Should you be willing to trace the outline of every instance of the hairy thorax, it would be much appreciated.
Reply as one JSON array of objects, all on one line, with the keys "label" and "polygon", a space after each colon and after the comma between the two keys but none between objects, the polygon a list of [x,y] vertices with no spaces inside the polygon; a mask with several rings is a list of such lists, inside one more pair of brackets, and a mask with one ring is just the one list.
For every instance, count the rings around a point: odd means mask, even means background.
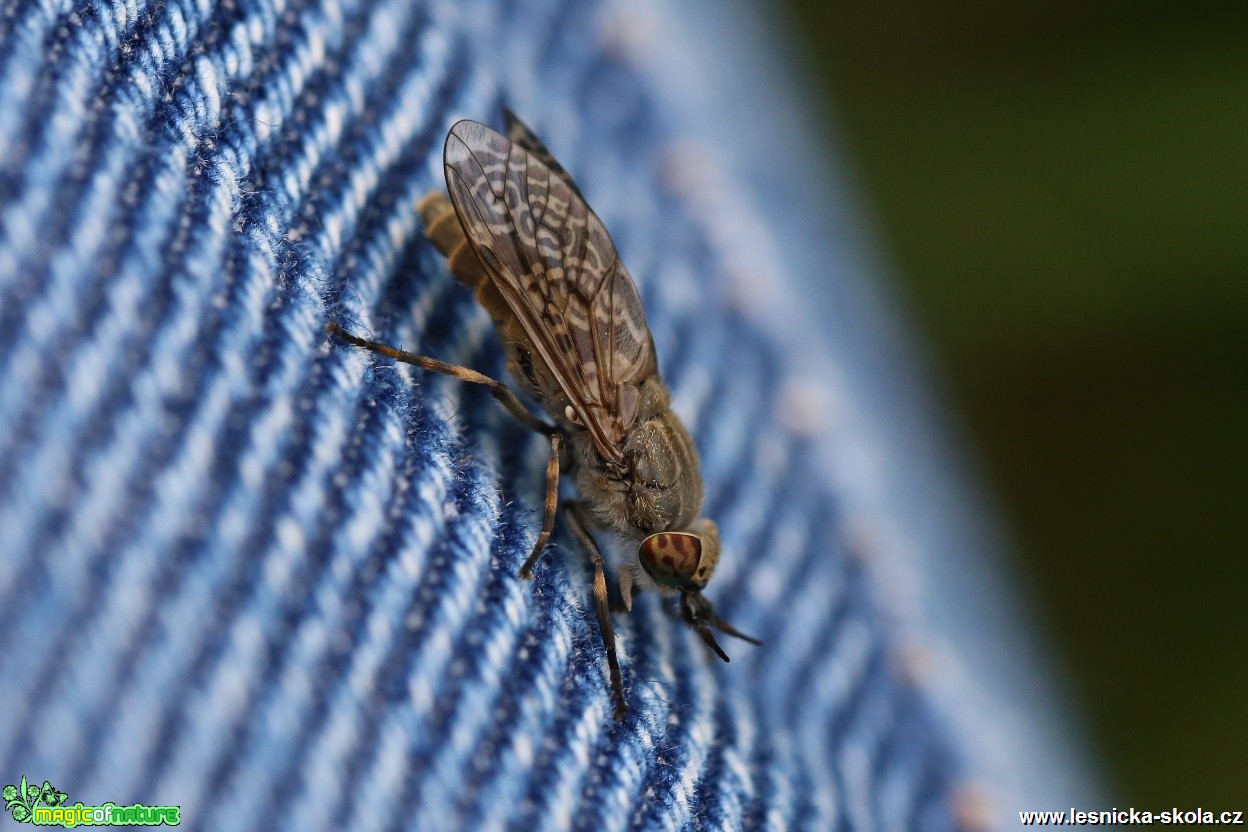
[{"label": "hairy thorax", "polygon": [[623,442],[623,462],[618,465],[604,463],[585,431],[571,429],[571,451],[575,464],[578,490],[599,521],[629,539],[637,540],[655,532],[685,529],[698,517],[703,499],[697,452],[691,438],[676,414],[670,410],[670,396],[656,375],[642,384],[640,414]]}]

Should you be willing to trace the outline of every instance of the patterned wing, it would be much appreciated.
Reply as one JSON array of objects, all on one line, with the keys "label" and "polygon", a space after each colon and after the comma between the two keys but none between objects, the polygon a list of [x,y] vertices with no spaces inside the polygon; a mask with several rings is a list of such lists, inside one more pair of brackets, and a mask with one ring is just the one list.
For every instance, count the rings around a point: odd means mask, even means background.
[{"label": "patterned wing", "polygon": [[564,168],[553,156],[536,134],[508,108],[504,107],[503,111],[505,124],[507,128],[507,137],[514,145],[518,145],[529,153],[531,157],[535,157],[549,168],[552,174],[563,180],[578,197],[584,198],[578,187]]},{"label": "patterned wing", "polygon": [[578,422],[586,428],[604,459],[622,461],[620,444],[638,415],[640,383],[656,371],[653,344],[637,291],[604,226],[572,186],[566,173],[555,172],[537,155],[477,122],[460,121],[452,128],[445,145],[444,160],[449,196],[464,230],[499,291],[567,398]]}]

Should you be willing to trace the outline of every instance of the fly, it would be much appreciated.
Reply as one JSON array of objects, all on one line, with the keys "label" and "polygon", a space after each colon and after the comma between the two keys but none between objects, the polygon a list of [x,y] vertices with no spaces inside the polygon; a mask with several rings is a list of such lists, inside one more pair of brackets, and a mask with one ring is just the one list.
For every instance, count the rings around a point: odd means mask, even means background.
[{"label": "fly", "polygon": [[716,523],[700,516],[704,495],[696,446],[670,405],[671,397],[660,376],[651,335],[637,290],[602,222],[588,206],[576,185],[533,132],[506,109],[507,137],[473,120],[458,121],[451,129],[443,149],[447,192],[432,191],[417,205],[428,237],[448,259],[451,272],[490,314],[504,347],[508,370],[518,387],[541,407],[548,419],[538,418],[506,384],[475,371],[358,337],[331,323],[328,331],[347,343],[410,364],[484,386],[518,421],[550,439],[542,529],[519,574],[527,580],[548,542],[555,522],[561,473],[574,477],[579,499],[563,503],[567,525],[589,555],[594,567],[593,601],[605,647],[616,718],[627,713],[608,600],[603,556],[589,529],[613,531],[635,545],[635,554],[616,574],[625,609],[631,610],[634,591],[650,590],[677,597],[679,613],[718,657],[728,661],[711,628],[759,645],[716,614],[703,593],[721,556]]}]

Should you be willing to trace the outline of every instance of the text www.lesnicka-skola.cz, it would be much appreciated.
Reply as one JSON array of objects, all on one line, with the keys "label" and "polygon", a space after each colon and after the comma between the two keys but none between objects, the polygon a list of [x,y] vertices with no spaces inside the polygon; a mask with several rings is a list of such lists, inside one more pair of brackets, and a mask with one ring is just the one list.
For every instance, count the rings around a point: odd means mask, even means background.
[{"label": "text www.lesnicka-skola.cz", "polygon": [[1201,809],[1182,810],[1176,807],[1165,811],[1157,812],[1133,809],[1115,809],[1104,811],[1083,811],[1072,809],[1068,811],[1019,811],[1020,820],[1023,826],[1079,826],[1119,824],[1124,825],[1241,825],[1245,823],[1243,811],[1216,811]]}]

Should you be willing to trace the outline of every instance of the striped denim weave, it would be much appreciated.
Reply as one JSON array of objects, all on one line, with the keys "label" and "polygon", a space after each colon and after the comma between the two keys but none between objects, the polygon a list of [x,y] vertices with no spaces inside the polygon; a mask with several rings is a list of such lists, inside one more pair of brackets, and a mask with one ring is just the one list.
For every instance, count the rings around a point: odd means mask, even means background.
[{"label": "striped denim weave", "polygon": [[[811,453],[812,438],[775,418],[787,374],[783,342],[723,286],[733,262],[660,155],[679,118],[627,57],[628,32],[606,33],[598,3],[381,0],[8,0],[0,24],[0,731],[0,780],[46,779],[84,803],[180,804],[189,829],[621,829],[941,829],[951,827],[950,792],[961,767],[922,691],[896,672],[888,618],[878,607],[844,502]],[[623,725],[612,722],[600,637],[589,606],[590,567],[563,528],[530,584],[515,577],[539,527],[546,445],[510,420],[486,392],[329,343],[327,320],[497,376],[505,370],[491,325],[422,236],[413,203],[441,180],[441,142],[461,116],[497,123],[505,101],[539,129],[602,216],[641,288],[665,378],[703,453],[708,515],[719,521],[726,553],[708,593],[720,612],[767,645],[730,644],[733,662],[723,666],[652,596],[616,622],[632,713]]]}]

